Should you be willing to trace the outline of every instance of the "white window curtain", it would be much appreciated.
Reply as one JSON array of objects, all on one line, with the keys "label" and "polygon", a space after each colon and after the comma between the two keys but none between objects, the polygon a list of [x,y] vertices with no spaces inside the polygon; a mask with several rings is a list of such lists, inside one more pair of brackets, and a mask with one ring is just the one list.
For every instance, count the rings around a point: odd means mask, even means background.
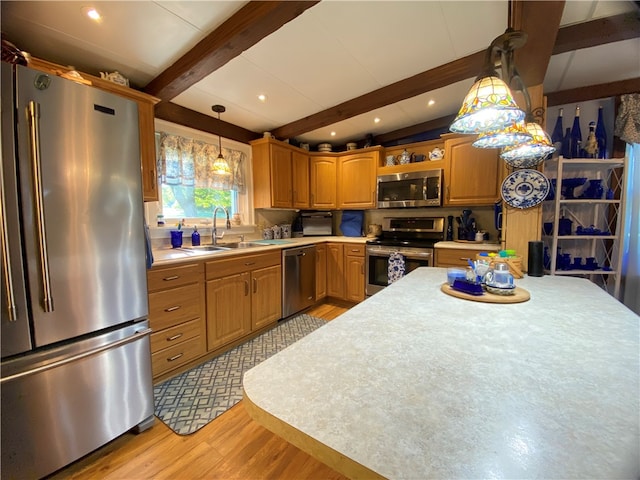
[{"label": "white window curtain", "polygon": [[225,178],[215,174],[212,169],[213,163],[219,152],[218,146],[197,140],[163,132],[160,132],[160,148],[158,169],[162,184],[190,186],[223,190],[234,190],[240,193],[244,193],[246,188],[245,179],[246,158],[244,152],[222,147],[222,153],[231,168],[232,174],[231,178]]}]

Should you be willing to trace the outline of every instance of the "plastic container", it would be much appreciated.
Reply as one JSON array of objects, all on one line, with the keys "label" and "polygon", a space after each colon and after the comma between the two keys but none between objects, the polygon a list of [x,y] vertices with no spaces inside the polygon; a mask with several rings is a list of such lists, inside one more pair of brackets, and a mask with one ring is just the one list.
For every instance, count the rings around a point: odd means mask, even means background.
[{"label": "plastic container", "polygon": [[449,285],[453,285],[453,284],[456,279],[460,279],[462,280],[466,279],[466,268],[461,268],[451,267],[447,269],[447,280]]}]

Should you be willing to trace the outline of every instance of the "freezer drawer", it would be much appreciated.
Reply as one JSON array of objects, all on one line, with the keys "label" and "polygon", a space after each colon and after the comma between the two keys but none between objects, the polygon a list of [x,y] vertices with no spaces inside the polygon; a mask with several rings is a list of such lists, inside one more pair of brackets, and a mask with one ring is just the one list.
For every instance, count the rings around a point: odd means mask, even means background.
[{"label": "freezer drawer", "polygon": [[144,321],[79,343],[2,364],[1,396],[3,414],[1,420],[2,452],[1,475],[2,479],[21,478],[40,478],[80,458],[132,428],[153,415],[153,401],[148,322]]}]

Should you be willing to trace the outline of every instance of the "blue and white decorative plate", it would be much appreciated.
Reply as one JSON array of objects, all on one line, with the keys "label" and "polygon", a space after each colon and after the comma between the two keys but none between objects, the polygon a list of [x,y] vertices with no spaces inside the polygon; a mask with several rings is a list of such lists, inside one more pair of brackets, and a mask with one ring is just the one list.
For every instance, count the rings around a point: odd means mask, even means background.
[{"label": "blue and white decorative plate", "polygon": [[501,191],[503,200],[509,205],[515,208],[525,209],[533,207],[542,202],[546,197],[550,189],[550,182],[542,173],[536,170],[526,169],[515,171],[505,178],[502,184]]}]

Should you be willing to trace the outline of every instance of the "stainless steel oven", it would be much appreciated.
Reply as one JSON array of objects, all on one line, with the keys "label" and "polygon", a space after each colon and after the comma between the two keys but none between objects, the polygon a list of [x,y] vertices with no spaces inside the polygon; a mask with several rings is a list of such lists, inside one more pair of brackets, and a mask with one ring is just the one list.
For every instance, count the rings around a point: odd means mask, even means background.
[{"label": "stainless steel oven", "polygon": [[369,296],[381,290],[388,285],[388,278],[389,259],[392,253],[399,253],[404,257],[405,270],[405,274],[419,267],[424,267],[433,266],[433,248],[398,247],[378,245],[366,245],[366,278],[367,280],[365,292]]},{"label": "stainless steel oven", "polygon": [[419,267],[426,267],[433,266],[434,244],[444,239],[444,217],[388,217],[383,219],[382,226],[382,234],[377,239],[368,241],[366,247],[365,267],[366,283],[365,292],[368,296],[372,295],[386,287],[389,283],[389,260],[392,254],[399,253],[402,257],[406,274]]}]

